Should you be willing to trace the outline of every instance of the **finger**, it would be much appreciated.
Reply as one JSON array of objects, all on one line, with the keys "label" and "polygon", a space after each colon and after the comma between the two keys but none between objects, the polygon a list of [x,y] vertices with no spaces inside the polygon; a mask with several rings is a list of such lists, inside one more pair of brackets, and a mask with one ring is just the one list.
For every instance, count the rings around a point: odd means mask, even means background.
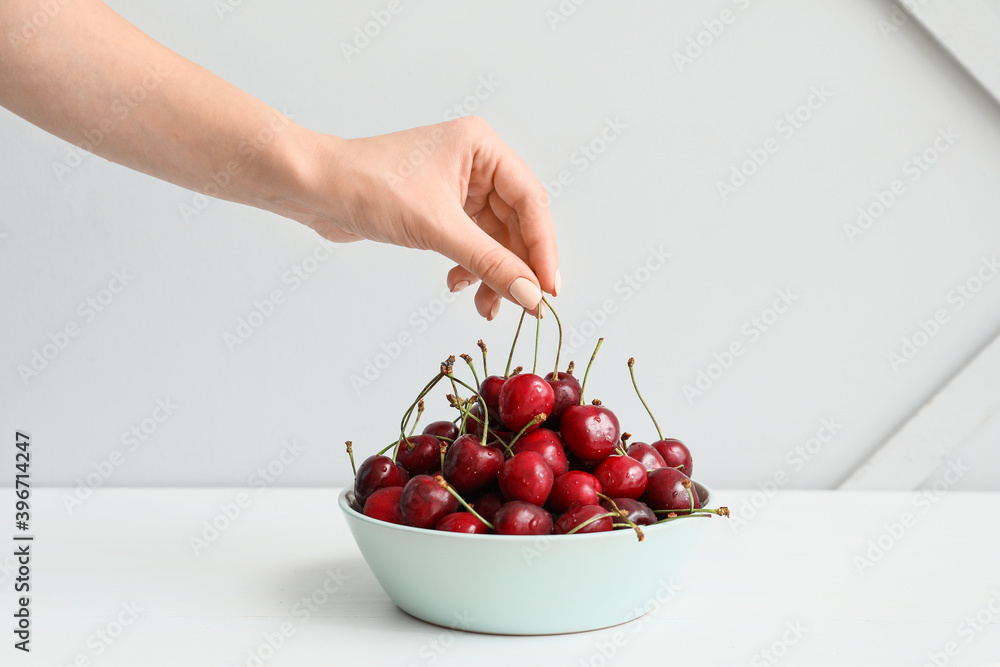
[{"label": "finger", "polygon": [[475,297],[475,302],[477,310],[483,317],[490,321],[496,318],[501,307],[502,298],[492,289],[488,285],[484,283],[479,288]]},{"label": "finger", "polygon": [[456,293],[465,289],[479,281],[479,278],[463,267],[459,266],[455,266],[449,272],[447,278],[447,286],[451,292]]}]

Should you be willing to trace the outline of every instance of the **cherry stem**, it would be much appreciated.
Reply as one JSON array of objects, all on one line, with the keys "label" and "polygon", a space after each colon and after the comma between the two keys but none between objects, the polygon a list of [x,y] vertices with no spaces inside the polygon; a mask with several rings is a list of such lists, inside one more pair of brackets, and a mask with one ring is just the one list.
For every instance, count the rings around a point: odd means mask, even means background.
[{"label": "cherry stem", "polygon": [[519,322],[512,344],[505,371],[504,378],[509,377],[509,373],[513,357],[514,352],[521,328],[527,311],[523,309]]},{"label": "cherry stem", "polygon": [[494,530],[495,526],[483,517],[467,502],[462,497],[441,475],[437,475],[435,480],[453,496],[457,499],[462,506],[466,508],[469,512],[490,529]]},{"label": "cherry stem", "polygon": [[584,392],[591,367],[603,342],[604,338],[602,337],[598,339],[597,344],[588,364],[581,387],[581,392],[580,405],[585,405]]},{"label": "cherry stem", "polygon": [[662,432],[651,410],[645,401],[640,392],[637,385],[634,373],[634,358],[629,358],[628,362],[628,366],[632,382],[638,397],[653,422],[658,434],[660,440],[663,440]]},{"label": "cherry stem", "polygon": [[[477,388],[480,384],[473,360],[471,356],[467,354],[462,354],[461,357],[466,362],[469,367],[474,379]],[[485,360],[484,365],[485,367]]]},{"label": "cherry stem", "polygon": [[553,374],[553,380],[559,380],[559,364],[563,339],[563,333],[560,318],[547,299],[543,297],[542,301],[552,313],[557,324],[558,330],[558,342],[557,351],[555,359],[555,366]]},{"label": "cherry stem", "polygon": [[459,379],[449,372],[448,376],[454,384],[456,382],[473,392],[473,396],[478,400],[482,407],[483,411],[483,427],[482,431],[481,444],[485,447],[487,439],[489,418],[488,409],[484,399],[478,394],[476,389]]},{"label": "cherry stem", "polygon": [[409,436],[413,436],[414,433],[418,425],[425,408],[425,404],[423,399],[421,399],[418,404],[418,410],[416,418],[412,427],[410,431]]},{"label": "cherry stem", "polygon": [[353,454],[352,441],[346,441],[346,451],[349,456],[351,463],[353,472],[356,478],[357,472],[355,462]]},{"label": "cherry stem", "polygon": [[715,515],[729,517],[730,513],[729,508],[724,506],[717,508],[699,508],[692,510],[654,510],[654,514],[667,514],[667,517],[658,521],[658,523],[688,516],[706,516]]},{"label": "cherry stem", "polygon": [[[507,442],[495,431],[485,426],[489,431],[489,433],[495,439],[503,445],[509,451],[509,446]],[[470,413],[466,413],[468,417],[472,419],[478,423],[482,425],[483,421],[475,415]]]},{"label": "cherry stem", "polygon": [[487,348],[485,344],[481,338],[477,342],[478,347],[481,349],[483,361],[484,369],[484,377],[489,377],[488,369],[487,364]]},{"label": "cherry stem", "polygon": [[536,330],[533,365],[532,374],[537,374],[538,356],[539,342],[540,336],[541,318],[542,308],[540,305],[536,310]]},{"label": "cherry stem", "polygon": [[612,498],[602,493],[598,492],[597,495],[610,503],[613,509],[617,513],[619,517],[626,522],[625,525],[627,525],[636,531],[638,539],[640,542],[644,540],[644,534],[640,527],[628,517],[627,513],[618,506]]},{"label": "cherry stem", "polygon": [[[420,393],[404,414],[400,427],[400,436],[395,445],[395,449],[392,456],[393,461],[395,461],[397,451],[405,437],[405,430],[413,411],[417,405],[444,376],[444,372],[445,364],[442,364],[442,370],[422,389]],[[392,447],[392,444],[381,451],[380,455]]]},{"label": "cherry stem", "polygon": [[510,452],[512,447],[521,436],[534,426],[540,424],[546,420],[548,416],[544,413],[537,415],[517,433],[507,446],[508,451]]},{"label": "cherry stem", "polygon": [[613,517],[620,516],[615,512],[609,512],[603,514],[597,515],[586,520],[577,525],[566,533],[568,535],[574,534],[583,528],[597,521],[607,517]]}]

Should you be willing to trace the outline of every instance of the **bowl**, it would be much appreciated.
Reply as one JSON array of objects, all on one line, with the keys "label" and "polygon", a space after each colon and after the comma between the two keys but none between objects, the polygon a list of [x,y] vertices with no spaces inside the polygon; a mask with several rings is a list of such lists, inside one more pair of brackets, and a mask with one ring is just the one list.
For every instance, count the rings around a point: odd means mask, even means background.
[{"label": "bowl", "polygon": [[[382,588],[398,607],[414,617],[444,627],[484,633],[511,635],[543,635],[595,630],[631,621],[658,607],[673,590],[672,580],[680,573],[706,521],[706,516],[681,517],[674,521],[643,527],[645,538],[640,543],[634,530],[620,530],[591,534],[534,536],[474,535],[421,529],[384,522],[362,515],[354,501],[353,490],[347,488],[339,495],[339,502],[358,547]],[[703,506],[710,504],[710,490],[702,484],[694,483]]]}]

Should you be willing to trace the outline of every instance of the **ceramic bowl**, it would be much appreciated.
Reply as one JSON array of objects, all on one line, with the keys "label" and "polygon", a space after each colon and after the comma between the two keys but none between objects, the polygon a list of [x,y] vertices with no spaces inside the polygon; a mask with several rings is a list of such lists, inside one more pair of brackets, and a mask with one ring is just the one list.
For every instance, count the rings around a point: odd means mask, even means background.
[{"label": "ceramic bowl", "polygon": [[[472,535],[422,529],[382,522],[363,515],[355,505],[352,489],[345,489],[338,499],[360,551],[383,589],[398,607],[415,617],[440,626],[484,633],[516,635],[536,635],[576,632],[603,628],[634,620],[656,607],[680,572],[709,517],[693,516],[642,528],[646,538],[640,543],[634,530],[621,530],[589,534],[534,536]],[[711,490],[695,482],[703,506],[709,506]]]}]

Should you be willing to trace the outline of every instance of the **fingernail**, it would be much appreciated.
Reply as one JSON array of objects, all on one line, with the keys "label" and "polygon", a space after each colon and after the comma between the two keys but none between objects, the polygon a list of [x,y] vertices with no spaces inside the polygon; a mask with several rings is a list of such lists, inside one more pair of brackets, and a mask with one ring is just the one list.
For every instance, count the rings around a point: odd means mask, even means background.
[{"label": "fingernail", "polygon": [[539,289],[534,283],[523,277],[519,277],[512,282],[508,288],[510,293],[519,304],[530,310],[535,308],[541,300],[542,295]]},{"label": "fingernail", "polygon": [[561,273],[559,269],[556,270],[554,281],[554,289],[553,296],[557,296],[561,290]]},{"label": "fingernail", "polygon": [[501,303],[501,299],[497,298],[494,302],[489,315],[488,321],[495,319],[499,312]]},{"label": "fingernail", "polygon": [[470,283],[469,281],[464,280],[457,283],[452,287],[451,292],[456,293],[461,291],[469,287]]}]

